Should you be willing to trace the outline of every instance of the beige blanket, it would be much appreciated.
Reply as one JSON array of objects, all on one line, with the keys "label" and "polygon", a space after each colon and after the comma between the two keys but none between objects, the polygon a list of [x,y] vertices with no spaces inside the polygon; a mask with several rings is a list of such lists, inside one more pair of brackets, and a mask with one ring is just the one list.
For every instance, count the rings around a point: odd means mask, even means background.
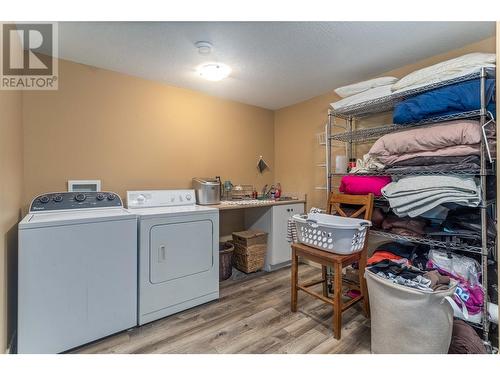
[{"label": "beige blanket", "polygon": [[388,134],[378,139],[370,149],[369,154],[385,164],[389,165],[399,161],[406,160],[421,156],[457,156],[479,154],[479,146],[481,139],[481,129],[478,121],[460,120],[440,124],[429,127],[421,127],[395,133]]}]

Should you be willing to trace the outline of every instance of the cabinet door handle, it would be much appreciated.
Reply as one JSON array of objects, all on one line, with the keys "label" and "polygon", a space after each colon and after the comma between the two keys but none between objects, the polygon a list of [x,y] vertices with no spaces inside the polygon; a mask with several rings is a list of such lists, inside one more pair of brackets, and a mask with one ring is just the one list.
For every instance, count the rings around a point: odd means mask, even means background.
[{"label": "cabinet door handle", "polygon": [[165,245],[161,245],[158,250],[158,262],[161,263],[166,261],[166,249]]}]

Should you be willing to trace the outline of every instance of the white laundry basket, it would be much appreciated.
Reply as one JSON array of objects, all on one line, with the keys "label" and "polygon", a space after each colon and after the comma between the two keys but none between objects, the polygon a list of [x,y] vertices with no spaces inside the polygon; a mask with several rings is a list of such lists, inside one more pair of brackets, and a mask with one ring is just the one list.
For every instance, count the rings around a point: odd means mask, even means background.
[{"label": "white laundry basket", "polygon": [[394,283],[366,269],[365,276],[367,283],[371,315],[371,352],[377,354],[447,354],[450,345],[453,325],[453,310],[448,301],[456,289],[456,282],[452,280],[449,289],[440,291],[423,291]]},{"label": "white laundry basket", "polygon": [[293,218],[296,226],[298,241],[306,245],[330,252],[340,254],[350,254],[358,252],[363,249],[367,236],[368,229],[371,225],[370,221],[361,219],[349,218],[339,216],[317,213],[312,213],[304,215],[294,215]]}]

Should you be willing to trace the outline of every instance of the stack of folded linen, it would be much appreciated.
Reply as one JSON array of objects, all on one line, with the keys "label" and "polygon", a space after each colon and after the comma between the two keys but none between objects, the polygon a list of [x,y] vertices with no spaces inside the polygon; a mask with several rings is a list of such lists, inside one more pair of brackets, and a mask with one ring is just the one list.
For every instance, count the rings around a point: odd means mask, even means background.
[{"label": "stack of folded linen", "polygon": [[477,155],[465,155],[463,156],[436,156],[418,157],[397,162],[384,169],[389,173],[426,172],[454,172],[468,170],[466,171],[477,172],[480,168],[480,157]]},{"label": "stack of folded linen", "polygon": [[376,141],[368,152],[369,159],[375,159],[384,165],[386,170],[393,172],[422,172],[459,170],[479,168],[479,158],[481,135],[481,128],[479,122],[470,120],[460,120],[437,124],[429,127],[419,127],[399,132],[387,134]]},{"label": "stack of folded linen", "polygon": [[480,189],[472,177],[444,176],[409,176],[389,184],[382,189],[383,196],[388,199],[390,205],[394,213],[401,217],[407,216],[414,217],[418,216],[444,203],[452,202],[462,206],[477,207],[480,203]]}]

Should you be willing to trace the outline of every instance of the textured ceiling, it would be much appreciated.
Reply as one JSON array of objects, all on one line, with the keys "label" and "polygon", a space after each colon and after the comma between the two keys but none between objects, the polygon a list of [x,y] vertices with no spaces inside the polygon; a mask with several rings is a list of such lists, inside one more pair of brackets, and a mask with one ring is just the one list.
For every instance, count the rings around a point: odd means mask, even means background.
[{"label": "textured ceiling", "polygon": [[[62,58],[205,93],[271,109],[281,108],[327,92],[339,86],[365,79],[381,73],[494,35],[495,22],[142,22],[138,23],[126,22],[61,22],[59,26],[59,54]],[[205,81],[196,75],[194,68],[204,61],[221,61],[232,67],[232,75],[223,81],[215,82]],[[200,40],[212,42],[214,49],[210,56],[199,55],[193,43]]]}]

